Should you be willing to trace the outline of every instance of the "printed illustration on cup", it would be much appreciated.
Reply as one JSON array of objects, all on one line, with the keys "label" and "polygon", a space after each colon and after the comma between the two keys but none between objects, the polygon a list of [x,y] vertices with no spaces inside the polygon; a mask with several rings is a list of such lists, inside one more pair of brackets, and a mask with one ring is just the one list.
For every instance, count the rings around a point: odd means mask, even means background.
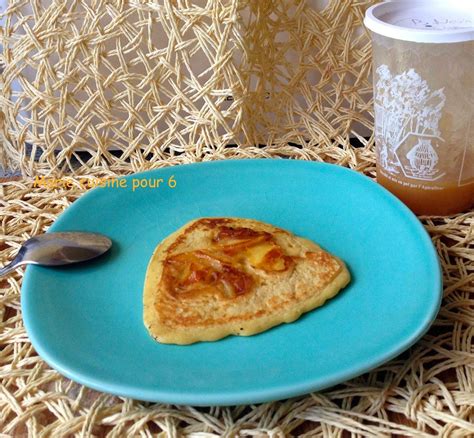
[{"label": "printed illustration on cup", "polygon": [[375,101],[376,133],[379,145],[379,158],[381,166],[394,175],[402,173],[405,177],[420,180],[433,181],[445,176],[439,169],[439,153],[437,152],[444,140],[440,137],[439,124],[446,99],[443,88],[432,91],[425,80],[413,69],[394,76],[387,65],[380,65],[376,71],[378,78],[376,84]]}]

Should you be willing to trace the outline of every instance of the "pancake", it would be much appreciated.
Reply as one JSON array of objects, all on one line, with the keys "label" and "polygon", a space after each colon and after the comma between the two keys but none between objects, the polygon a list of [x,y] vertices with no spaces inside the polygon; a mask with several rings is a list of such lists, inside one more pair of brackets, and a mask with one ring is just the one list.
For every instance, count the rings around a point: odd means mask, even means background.
[{"label": "pancake", "polygon": [[189,344],[201,341],[214,341],[230,335],[249,336],[266,330],[279,324],[293,322],[303,314],[323,304],[349,283],[350,275],[344,263],[309,240],[297,237],[285,230],[259,221],[239,218],[200,218],[185,225],[160,243],[155,250],[147,269],[144,290],[144,322],[151,336],[161,343]]}]

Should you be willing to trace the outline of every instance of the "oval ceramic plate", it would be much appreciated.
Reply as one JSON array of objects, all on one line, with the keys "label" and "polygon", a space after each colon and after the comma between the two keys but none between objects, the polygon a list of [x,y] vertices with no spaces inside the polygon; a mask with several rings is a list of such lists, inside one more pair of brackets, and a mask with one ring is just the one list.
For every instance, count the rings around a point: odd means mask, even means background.
[{"label": "oval ceramic plate", "polygon": [[[51,231],[75,230],[100,232],[110,237],[115,244],[109,254],[91,263],[61,268],[28,267],[22,291],[22,306],[25,325],[34,347],[47,363],[69,378],[101,391],[143,400],[196,405],[221,405],[253,403],[285,398],[325,388],[365,372],[395,356],[415,342],[428,328],[438,311],[441,295],[441,278],[437,255],[427,234],[417,219],[404,205],[373,181],[352,171],[335,165],[285,160],[240,160],[197,164],[161,169],[127,177],[120,187],[99,188],[88,193],[72,205],[51,227]],[[158,242],[191,219],[206,216],[235,216],[265,221],[317,242],[324,248],[345,260],[352,274],[352,283],[335,298],[291,324],[285,324],[253,337],[231,337],[212,343],[199,343],[188,346],[160,345],[149,336],[142,322],[142,291],[147,264]]]}]

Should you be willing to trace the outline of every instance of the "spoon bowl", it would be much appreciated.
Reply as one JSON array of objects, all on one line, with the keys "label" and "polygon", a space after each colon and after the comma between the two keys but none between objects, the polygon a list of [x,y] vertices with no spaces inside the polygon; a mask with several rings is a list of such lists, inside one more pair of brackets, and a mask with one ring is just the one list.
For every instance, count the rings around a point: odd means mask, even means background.
[{"label": "spoon bowl", "polygon": [[57,233],[48,233],[32,237],[24,242],[18,253],[11,263],[0,269],[0,276],[5,275],[22,265],[29,264],[33,264],[47,266],[55,266],[64,265],[86,261],[97,257],[108,251],[112,245],[112,241],[105,236],[97,233],[73,232],[59,232]]}]

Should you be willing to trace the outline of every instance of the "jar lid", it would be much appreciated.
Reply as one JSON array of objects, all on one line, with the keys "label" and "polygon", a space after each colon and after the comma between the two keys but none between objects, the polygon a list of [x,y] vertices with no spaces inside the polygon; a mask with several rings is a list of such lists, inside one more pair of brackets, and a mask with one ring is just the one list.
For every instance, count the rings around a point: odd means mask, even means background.
[{"label": "jar lid", "polygon": [[453,43],[474,40],[474,0],[399,0],[376,4],[366,11],[364,23],[367,28],[376,33],[393,39],[425,43]]}]

